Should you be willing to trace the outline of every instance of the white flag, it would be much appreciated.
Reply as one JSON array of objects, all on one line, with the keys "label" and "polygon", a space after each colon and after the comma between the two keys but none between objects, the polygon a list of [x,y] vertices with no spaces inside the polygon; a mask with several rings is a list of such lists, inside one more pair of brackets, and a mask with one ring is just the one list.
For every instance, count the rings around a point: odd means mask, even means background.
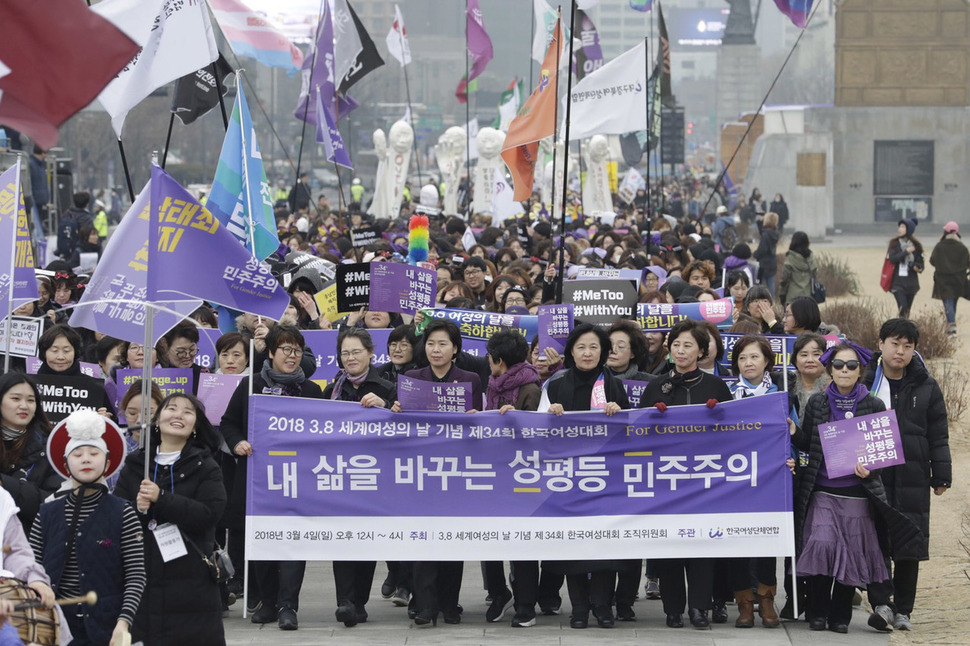
[{"label": "white flag", "polygon": [[[532,58],[539,63],[543,63],[545,55],[552,37],[558,15],[556,10],[551,7],[546,0],[534,0],[534,7],[536,30],[533,38],[532,51]],[[563,30],[565,37],[562,41],[559,68],[564,69],[568,62],[568,51],[570,32],[564,23]],[[582,42],[577,39],[573,44],[574,50],[582,49]],[[564,14],[564,22],[568,24],[568,19]]]},{"label": "white flag", "polygon": [[[11,69],[0,60],[0,79],[10,73]],[[0,89],[0,100],[2,100],[3,93]]]},{"label": "white flag", "polygon": [[590,137],[595,134],[620,134],[647,129],[647,97],[648,87],[645,58],[647,51],[643,42],[612,60],[599,69],[589,74],[572,88],[569,139],[573,140]]},{"label": "white flag", "polygon": [[504,176],[499,176],[496,180],[492,202],[492,225],[497,227],[508,218],[524,212],[521,203],[513,201],[514,191]]},{"label": "white flag", "polygon": [[499,130],[507,133],[512,120],[516,116],[521,104],[520,82],[514,84],[508,100],[499,106]]},{"label": "white flag", "polygon": [[[125,119],[129,111],[158,88],[208,65],[217,59],[218,52],[205,3],[186,3],[179,0],[165,0],[149,26],[151,32],[146,43],[133,59],[101,93],[98,98],[112,118],[112,126],[120,140]],[[133,11],[143,11],[142,3],[135,3]]]},{"label": "white flag", "polygon": [[386,42],[390,55],[397,59],[402,66],[405,66],[411,62],[411,54],[404,21],[403,16],[397,4],[395,4],[395,19],[390,30],[387,35]]},{"label": "white flag", "polygon": [[348,0],[336,0],[333,4],[334,11],[332,20],[334,33],[334,72],[335,84],[338,88],[353,67],[358,54],[364,49],[362,44],[348,5]]}]

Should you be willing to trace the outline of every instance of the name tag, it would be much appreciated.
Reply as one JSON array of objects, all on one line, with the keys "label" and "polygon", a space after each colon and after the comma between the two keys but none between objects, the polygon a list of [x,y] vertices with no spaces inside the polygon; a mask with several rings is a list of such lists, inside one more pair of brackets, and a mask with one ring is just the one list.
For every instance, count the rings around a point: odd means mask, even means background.
[{"label": "name tag", "polygon": [[169,562],[187,554],[187,549],[181,534],[176,524],[172,523],[163,523],[153,528],[152,531],[164,562]]}]

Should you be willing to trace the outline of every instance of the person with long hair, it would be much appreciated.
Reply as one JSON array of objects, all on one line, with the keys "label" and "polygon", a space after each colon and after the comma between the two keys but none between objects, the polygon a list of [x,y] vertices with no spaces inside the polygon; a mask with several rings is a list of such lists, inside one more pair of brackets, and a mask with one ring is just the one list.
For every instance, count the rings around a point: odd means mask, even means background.
[{"label": "person with long hair", "polygon": [[152,584],[146,587],[132,627],[132,638],[156,645],[183,646],[190,643],[225,644],[220,591],[201,555],[211,554],[214,548],[216,527],[225,507],[227,498],[219,467],[212,456],[219,446],[219,438],[206,416],[203,404],[193,396],[185,393],[173,393],[164,399],[153,417],[148,444],[151,457],[150,478],[144,479],[147,456],[145,449],[138,449],[127,458],[115,490],[115,495],[133,503],[138,511],[145,532],[155,532],[167,526],[175,525],[189,552],[185,556],[169,560],[163,556],[156,540],[145,540],[147,577]]},{"label": "person with long hair", "polygon": [[899,318],[908,318],[917,293],[920,289],[918,276],[924,269],[923,247],[921,243],[914,235],[918,222],[915,218],[899,220],[896,236],[890,241],[887,253],[888,260],[894,265],[891,285],[889,290],[896,300]]},{"label": "person with long hair", "polygon": [[778,287],[778,297],[783,305],[799,297],[811,297],[813,276],[818,270],[817,262],[810,248],[809,238],[804,231],[796,231],[792,236],[788,251],[786,252]]},{"label": "person with long hair", "polygon": [[761,231],[759,244],[752,256],[760,263],[759,270],[759,279],[774,296],[776,284],[776,276],[778,268],[777,261],[777,246],[780,236],[777,229],[778,221],[778,215],[770,212],[764,215]]},{"label": "person with long hair", "polygon": [[958,299],[966,293],[966,287],[970,270],[970,254],[960,235],[959,226],[956,222],[951,221],[944,224],[942,237],[931,253],[930,262],[935,268],[932,298],[941,300],[948,325],[948,335],[956,336],[956,306]]}]

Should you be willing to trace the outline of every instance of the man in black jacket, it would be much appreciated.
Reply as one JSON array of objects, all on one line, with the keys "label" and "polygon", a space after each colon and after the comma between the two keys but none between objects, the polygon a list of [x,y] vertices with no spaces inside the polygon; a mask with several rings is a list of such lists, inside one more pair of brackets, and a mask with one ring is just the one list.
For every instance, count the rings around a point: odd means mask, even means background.
[{"label": "man in black jacket", "polygon": [[[920,357],[914,357],[920,334],[917,326],[911,320],[896,318],[887,321],[882,325],[879,336],[879,353],[875,356],[863,381],[873,394],[884,401],[888,407],[896,411],[905,463],[880,470],[889,504],[908,517],[929,537],[930,489],[936,495],[941,495],[951,486],[952,476],[946,407],[940,387],[930,374]],[[910,618],[914,605],[917,585],[919,561],[929,559],[928,548],[920,553],[902,554],[896,549],[892,555],[892,580],[868,586],[868,596],[874,610],[869,619],[868,624],[879,631],[912,630]]]}]

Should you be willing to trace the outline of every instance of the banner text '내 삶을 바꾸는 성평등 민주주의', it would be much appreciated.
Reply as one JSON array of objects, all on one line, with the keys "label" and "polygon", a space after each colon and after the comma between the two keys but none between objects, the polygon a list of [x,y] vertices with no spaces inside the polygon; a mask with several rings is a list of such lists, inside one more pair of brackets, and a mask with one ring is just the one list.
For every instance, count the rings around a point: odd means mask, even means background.
[{"label": "banner text '\ub0b4 \uc0b6\uc744 \ubc14\uafb8\ub294 \uc131\ud3c9\ub4f1 \ubbfc\uc8fc\uc8fc\uc758'", "polygon": [[396,413],[345,402],[255,395],[250,398],[250,441],[260,449],[250,458],[247,511],[247,555],[253,559],[312,560],[369,560],[390,558],[403,553],[416,560],[587,559],[590,553],[608,553],[617,558],[641,558],[646,550],[652,557],[781,556],[793,553],[792,478],[785,461],[790,456],[786,394],[720,403],[711,410],[704,405],[623,411],[609,417],[599,411],[554,415],[521,412],[443,413],[434,412]]}]

